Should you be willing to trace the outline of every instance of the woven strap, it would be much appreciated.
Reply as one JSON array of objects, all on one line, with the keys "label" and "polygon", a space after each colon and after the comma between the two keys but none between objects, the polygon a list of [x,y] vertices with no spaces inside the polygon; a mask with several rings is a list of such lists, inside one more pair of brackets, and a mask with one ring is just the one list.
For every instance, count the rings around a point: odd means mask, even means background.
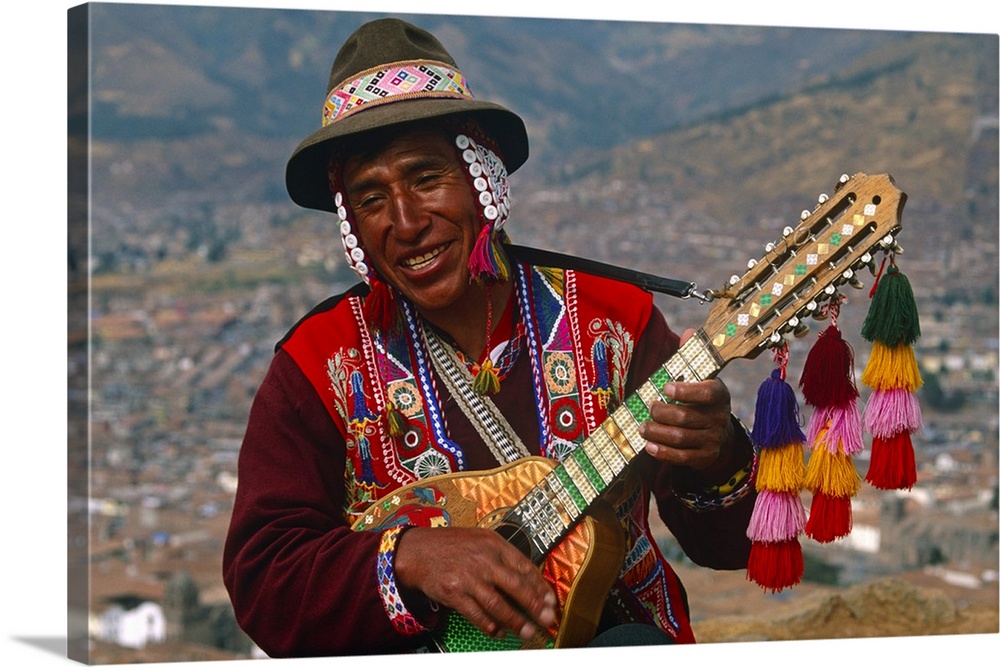
[{"label": "woven strap", "polygon": [[529,456],[529,452],[514,430],[493,402],[487,397],[480,396],[472,388],[473,379],[467,367],[459,361],[453,348],[447,344],[434,332],[424,326],[424,337],[436,372],[462,411],[467,417],[489,448],[499,463],[504,464]]}]

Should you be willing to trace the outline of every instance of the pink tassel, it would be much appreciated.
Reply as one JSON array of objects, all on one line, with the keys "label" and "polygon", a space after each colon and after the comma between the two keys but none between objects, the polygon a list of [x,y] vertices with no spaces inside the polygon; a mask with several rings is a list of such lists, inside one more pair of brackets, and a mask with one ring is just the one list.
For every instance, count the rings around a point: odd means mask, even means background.
[{"label": "pink tassel", "polygon": [[865,412],[865,427],[874,437],[887,438],[901,431],[914,432],[922,428],[922,417],[920,405],[916,395],[905,389],[876,390],[871,393]]},{"label": "pink tassel", "polygon": [[477,280],[481,280],[495,275],[495,270],[493,266],[491,248],[490,249],[492,225],[484,225],[480,231],[470,257],[468,267],[473,278]]},{"label": "pink tassel", "polygon": [[864,445],[861,414],[855,402],[854,402],[837,409],[831,409],[829,416],[829,428],[827,434],[827,446],[830,453],[835,453],[839,450],[850,456],[855,456],[863,451]]},{"label": "pink tassel", "polygon": [[795,539],[802,533],[806,522],[805,511],[798,494],[782,493],[765,490],[758,493],[751,519],[747,529],[747,535],[752,541],[765,542],[778,542]]}]

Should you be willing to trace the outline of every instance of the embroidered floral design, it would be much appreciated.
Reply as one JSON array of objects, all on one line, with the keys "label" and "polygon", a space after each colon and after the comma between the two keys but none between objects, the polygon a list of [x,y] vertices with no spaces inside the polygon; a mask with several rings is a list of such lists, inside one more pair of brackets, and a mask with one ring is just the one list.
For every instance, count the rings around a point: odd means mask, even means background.
[{"label": "embroidered floral design", "polygon": [[400,412],[407,417],[414,417],[421,413],[423,408],[419,392],[416,387],[412,382],[404,381],[390,384],[387,393],[391,401]]},{"label": "embroidered floral design", "polygon": [[596,339],[590,352],[594,363],[597,380],[591,390],[610,411],[624,399],[627,374],[634,350],[634,342],[631,333],[627,331],[621,323],[605,319],[595,318],[589,325],[590,334]]},{"label": "embroidered floral design", "polygon": [[569,394],[576,391],[576,375],[572,357],[568,354],[561,352],[553,352],[547,356],[545,363],[545,378],[550,392],[559,395]]}]

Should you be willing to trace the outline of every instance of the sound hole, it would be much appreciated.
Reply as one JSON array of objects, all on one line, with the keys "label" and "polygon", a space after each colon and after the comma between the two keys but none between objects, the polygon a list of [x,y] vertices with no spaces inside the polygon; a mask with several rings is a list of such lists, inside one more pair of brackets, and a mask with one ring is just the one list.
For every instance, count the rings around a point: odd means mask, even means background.
[{"label": "sound hole", "polygon": [[534,562],[539,563],[542,557],[535,548],[526,529],[519,524],[508,521],[504,521],[496,525],[494,529],[506,540]]}]

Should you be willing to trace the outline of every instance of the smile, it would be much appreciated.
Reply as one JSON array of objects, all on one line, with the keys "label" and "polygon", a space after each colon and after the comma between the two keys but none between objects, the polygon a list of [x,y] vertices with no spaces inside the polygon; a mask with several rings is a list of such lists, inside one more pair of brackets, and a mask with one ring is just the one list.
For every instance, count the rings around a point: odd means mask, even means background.
[{"label": "smile", "polygon": [[441,245],[426,253],[415,257],[404,259],[401,264],[406,268],[416,270],[421,269],[435,259],[445,249],[446,245]]}]

